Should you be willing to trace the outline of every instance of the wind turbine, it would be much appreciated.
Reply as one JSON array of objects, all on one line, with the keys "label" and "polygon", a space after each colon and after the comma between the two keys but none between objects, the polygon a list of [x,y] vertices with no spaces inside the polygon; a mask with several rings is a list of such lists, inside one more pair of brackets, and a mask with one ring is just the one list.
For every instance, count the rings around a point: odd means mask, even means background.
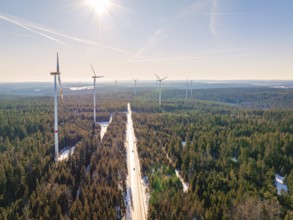
[{"label": "wind turbine", "polygon": [[193,94],[192,92],[194,92],[192,90],[192,86],[193,80],[190,80],[190,91],[191,99]]},{"label": "wind turbine", "polygon": [[54,76],[54,125],[55,143],[55,162],[59,161],[58,160],[59,153],[58,140],[58,107],[57,82],[57,75],[58,77],[58,82],[60,90],[60,95],[63,102],[63,95],[62,91],[60,74],[61,74],[59,70],[59,63],[58,52],[57,54],[57,70],[58,71],[49,73]]},{"label": "wind turbine", "polygon": [[94,123],[96,123],[96,93],[95,89],[96,81],[97,78],[101,78],[104,76],[96,76],[95,70],[94,69],[92,65],[91,66],[92,70],[94,74],[95,75],[91,77],[94,79],[94,86],[93,91],[94,95],[93,93],[94,97]]},{"label": "wind turbine", "polygon": [[135,84],[135,89],[134,94],[136,97],[136,88],[137,82],[139,78],[135,78],[137,79],[133,79]]},{"label": "wind turbine", "polygon": [[165,78],[160,78],[159,76],[155,74],[156,78],[157,76],[157,80],[159,83],[159,106],[161,106],[161,82],[167,78],[169,76],[163,77]]},{"label": "wind turbine", "polygon": [[114,92],[116,93],[117,89],[117,86],[118,80],[114,80],[115,86]]}]

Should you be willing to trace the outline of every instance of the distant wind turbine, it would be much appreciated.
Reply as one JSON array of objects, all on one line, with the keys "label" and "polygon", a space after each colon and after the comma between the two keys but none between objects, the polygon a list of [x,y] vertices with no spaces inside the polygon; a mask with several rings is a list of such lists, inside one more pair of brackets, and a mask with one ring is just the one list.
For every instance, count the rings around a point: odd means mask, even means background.
[{"label": "distant wind turbine", "polygon": [[114,91],[116,94],[117,90],[117,86],[118,80],[114,80],[115,86]]},{"label": "distant wind turbine", "polygon": [[188,79],[187,77],[186,84],[186,95],[185,99],[187,99],[188,95]]},{"label": "distant wind turbine", "polygon": [[190,91],[191,99],[193,94],[193,90],[192,86],[193,80],[190,80]]},{"label": "distant wind turbine", "polygon": [[62,91],[60,74],[61,74],[59,70],[59,63],[58,52],[57,54],[57,71],[55,72],[51,72],[51,76],[52,74],[54,77],[54,125],[55,143],[55,162],[59,161],[58,160],[59,155],[58,136],[58,107],[57,82],[57,75],[58,77],[58,82],[60,90],[60,95],[63,102],[63,95]]},{"label": "distant wind turbine", "polygon": [[91,66],[92,70],[94,74],[95,75],[91,77],[94,79],[94,86],[93,90],[94,100],[94,111],[93,109],[94,113],[94,123],[96,123],[96,90],[95,92],[96,80],[97,78],[101,78],[104,76],[97,76],[94,69],[92,65]]},{"label": "distant wind turbine", "polygon": [[136,97],[136,91],[137,81],[140,79],[138,78],[134,79],[132,80],[134,80],[135,88],[134,94]]},{"label": "distant wind turbine", "polygon": [[159,83],[159,106],[161,106],[161,82],[167,78],[169,76],[163,77],[165,78],[160,78],[159,76],[155,74],[156,78],[157,76],[157,80]]}]

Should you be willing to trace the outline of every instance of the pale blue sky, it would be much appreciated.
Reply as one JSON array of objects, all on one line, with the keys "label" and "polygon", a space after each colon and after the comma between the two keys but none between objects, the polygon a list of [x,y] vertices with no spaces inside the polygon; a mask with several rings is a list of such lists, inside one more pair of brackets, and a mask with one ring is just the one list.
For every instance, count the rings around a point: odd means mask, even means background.
[{"label": "pale blue sky", "polygon": [[90,62],[95,68],[97,73],[105,76],[104,80],[127,80],[139,77],[143,79],[154,79],[154,73],[163,76],[168,75],[171,80],[183,79],[206,80],[262,79],[266,80],[277,79],[293,80],[293,1],[289,0],[160,0],[109,0],[108,10],[100,14],[95,13],[93,7],[87,4],[87,0],[0,0],[0,82],[7,81],[49,81],[53,78],[48,74],[56,69],[56,51],[60,54],[60,67],[63,81],[89,81],[91,76]]}]

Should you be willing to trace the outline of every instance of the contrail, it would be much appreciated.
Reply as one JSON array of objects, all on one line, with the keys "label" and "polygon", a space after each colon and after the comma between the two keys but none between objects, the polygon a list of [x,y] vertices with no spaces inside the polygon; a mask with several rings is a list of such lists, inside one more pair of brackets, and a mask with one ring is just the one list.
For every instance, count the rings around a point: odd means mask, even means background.
[{"label": "contrail", "polygon": [[124,50],[96,42],[91,41],[64,34],[55,31],[49,30],[51,29],[41,27],[34,24],[29,24],[22,22],[16,21],[16,19],[12,19],[0,14],[0,19],[2,19],[14,24],[15,24],[25,29],[35,33],[51,40],[55,41],[68,47],[70,47],[68,45],[61,41],[57,39],[43,33],[36,31],[37,30],[44,32],[46,32],[52,34],[68,39],[78,42],[91,45],[100,47],[106,49],[125,54],[131,56],[135,55],[134,54]]},{"label": "contrail", "polygon": [[212,34],[215,35],[216,33],[215,25],[216,21],[216,15],[215,17],[217,5],[217,0],[212,0],[211,11],[211,13],[209,13],[210,17],[210,20],[209,27]]},{"label": "contrail", "polygon": [[92,45],[96,46],[110,50],[117,52],[123,53],[128,55],[132,55],[134,54],[127,51],[117,48],[112,47],[107,45],[95,42],[83,39],[68,35],[64,34],[41,27],[35,25],[25,24],[29,27],[45,32],[56,35],[62,37],[78,42]]},{"label": "contrail", "polygon": [[49,33],[62,37],[78,42],[88,44],[110,50],[121,53],[132,56],[134,54],[127,51],[117,48],[112,47],[107,45],[95,42],[83,39],[75,37],[60,33],[56,32],[50,30],[35,26],[32,26],[33,28],[41,30],[45,32]]},{"label": "contrail", "polygon": [[34,30],[26,25],[16,21],[5,16],[1,15],[0,14],[0,19],[2,19],[9,22],[21,27],[25,29],[41,36],[51,40],[67,47],[73,48],[71,47],[67,44],[57,39],[45,34]]},{"label": "contrail", "polygon": [[198,10],[205,6],[206,2],[207,3],[209,2],[205,0],[200,0],[202,1],[194,1],[192,4],[185,8],[177,15],[176,20],[181,19],[191,14],[195,14],[197,11]]},{"label": "contrail", "polygon": [[232,12],[215,12],[213,13],[205,13],[205,15],[237,15],[244,14],[246,13]]},{"label": "contrail", "polygon": [[146,43],[140,48],[138,50],[136,54],[135,53],[135,57],[140,57],[144,52],[153,47],[154,47],[163,40],[167,37],[167,31],[161,28],[159,29],[158,29],[148,38]]}]

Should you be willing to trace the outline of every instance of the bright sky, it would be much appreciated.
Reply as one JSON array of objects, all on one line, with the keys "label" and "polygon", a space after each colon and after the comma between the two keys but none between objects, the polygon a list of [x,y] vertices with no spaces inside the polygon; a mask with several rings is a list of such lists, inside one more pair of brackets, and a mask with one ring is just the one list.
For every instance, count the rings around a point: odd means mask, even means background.
[{"label": "bright sky", "polygon": [[59,52],[61,77],[63,81],[90,81],[92,74],[90,63],[94,66],[97,74],[106,76],[102,80],[128,80],[139,77],[141,79],[155,79],[154,73],[162,77],[169,76],[169,80],[186,79],[216,80],[259,79],[269,80],[274,79],[293,80],[293,1],[289,0],[135,0],[96,0],[103,3],[88,2],[90,0],[52,0],[48,1],[32,0],[1,0],[0,9],[0,82],[9,81],[49,81],[53,80],[49,73],[56,70],[56,53]]}]

